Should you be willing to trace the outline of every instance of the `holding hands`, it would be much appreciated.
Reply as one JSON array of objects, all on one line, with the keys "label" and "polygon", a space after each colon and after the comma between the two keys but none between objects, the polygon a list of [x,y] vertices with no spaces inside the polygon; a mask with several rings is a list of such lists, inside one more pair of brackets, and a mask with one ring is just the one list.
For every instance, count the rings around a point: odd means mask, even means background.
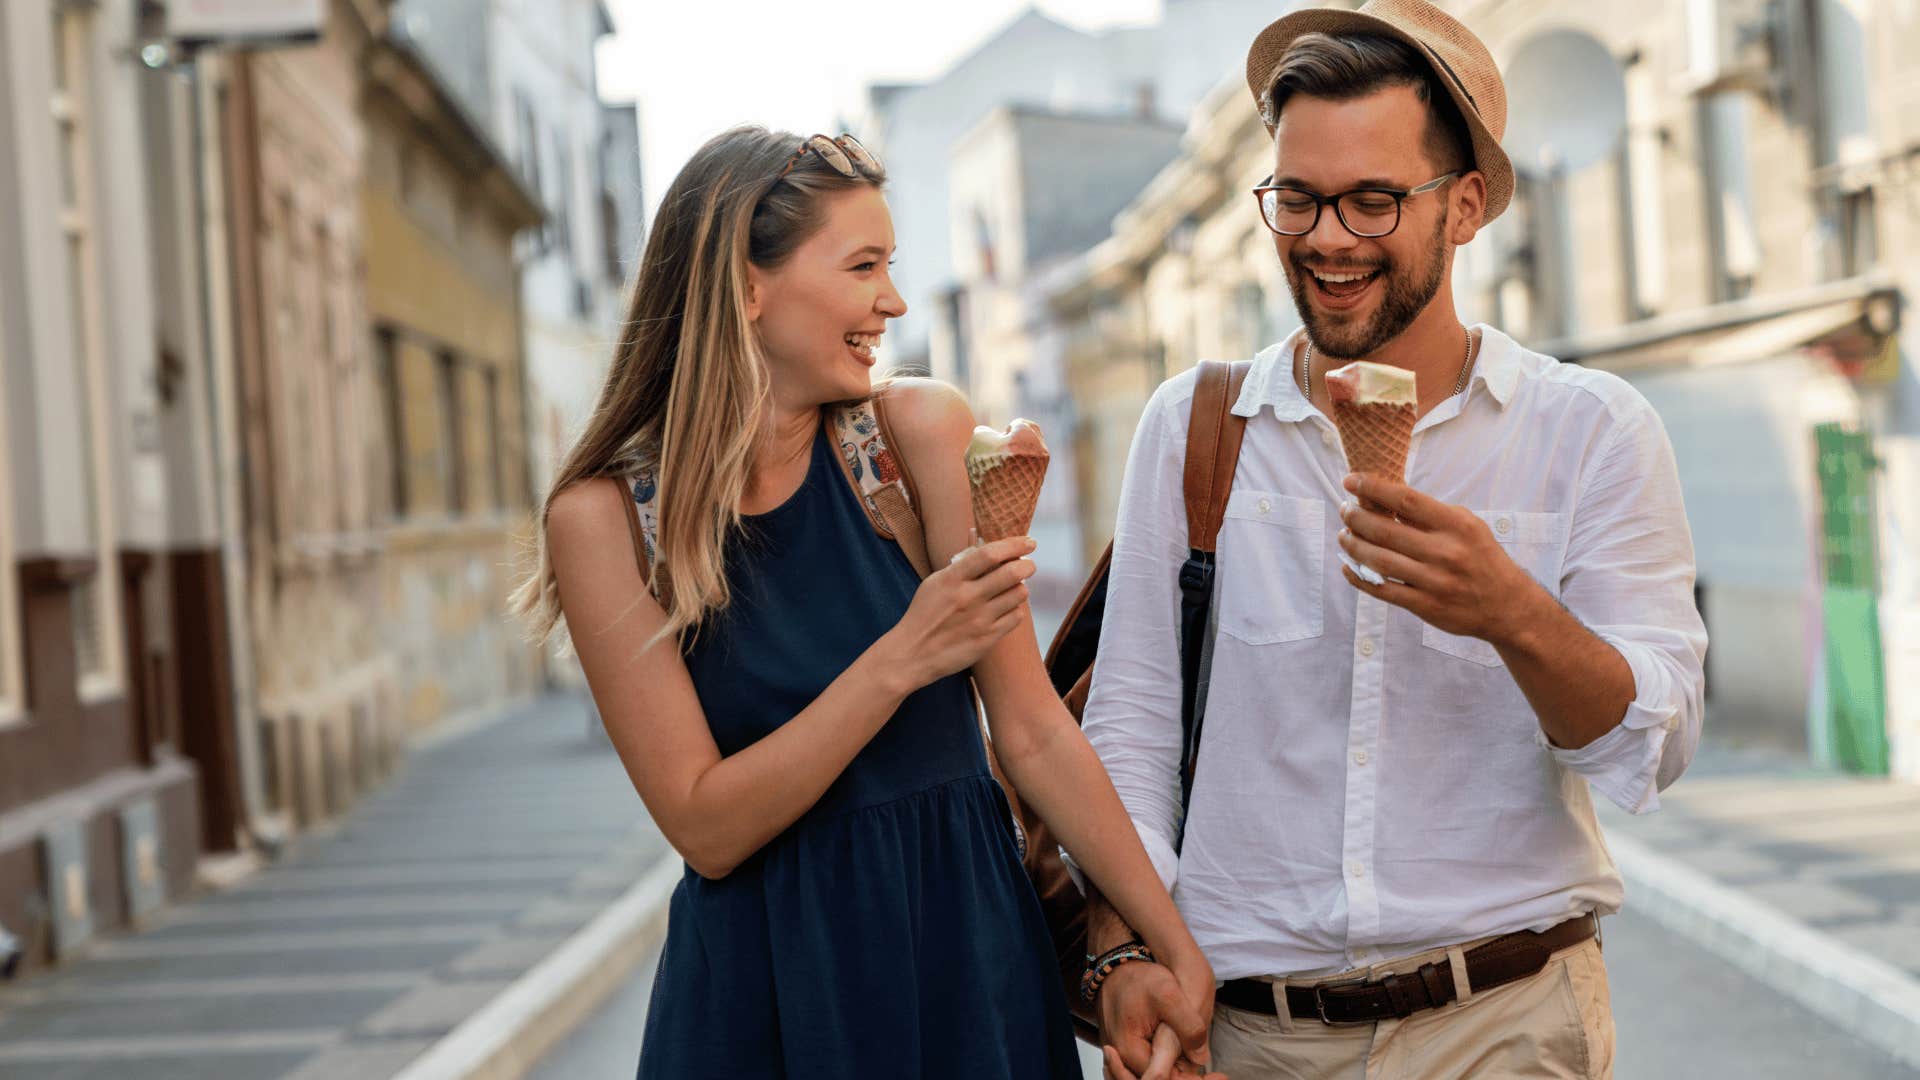
[{"label": "holding hands", "polygon": [[1175,1077],[1210,1077],[1225,1080],[1222,1075],[1202,1072],[1210,1057],[1207,1040],[1215,990],[1211,969],[1201,957],[1198,964],[1135,962],[1121,965],[1109,975],[1098,996],[1105,1071],[1108,1080],[1168,1080]]}]

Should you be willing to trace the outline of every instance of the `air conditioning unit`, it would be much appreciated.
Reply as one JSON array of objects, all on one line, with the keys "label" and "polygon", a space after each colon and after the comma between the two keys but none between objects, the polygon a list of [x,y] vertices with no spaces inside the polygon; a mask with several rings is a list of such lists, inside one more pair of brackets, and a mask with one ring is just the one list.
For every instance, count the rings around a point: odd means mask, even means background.
[{"label": "air conditioning unit", "polygon": [[1684,0],[1686,59],[1685,80],[1691,92],[1697,95],[1737,90],[1764,91],[1769,87],[1774,65],[1772,45],[1774,9],[1769,0]]},{"label": "air conditioning unit", "polygon": [[1686,0],[1686,81],[1695,94],[1717,94],[1723,90],[1767,90],[1774,70],[1774,5],[1766,0]]}]

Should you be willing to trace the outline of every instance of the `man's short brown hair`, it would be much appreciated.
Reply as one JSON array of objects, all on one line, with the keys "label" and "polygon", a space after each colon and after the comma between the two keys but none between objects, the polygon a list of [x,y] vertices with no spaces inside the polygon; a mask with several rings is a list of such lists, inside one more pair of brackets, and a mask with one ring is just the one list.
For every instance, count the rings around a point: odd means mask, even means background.
[{"label": "man's short brown hair", "polygon": [[1369,34],[1332,35],[1318,32],[1303,34],[1292,43],[1276,69],[1270,95],[1276,119],[1291,95],[1299,94],[1336,101],[1349,101],[1392,86],[1410,86],[1428,109],[1424,151],[1443,171],[1466,171],[1476,167],[1471,138],[1465,120],[1429,63],[1416,49],[1397,39]]}]

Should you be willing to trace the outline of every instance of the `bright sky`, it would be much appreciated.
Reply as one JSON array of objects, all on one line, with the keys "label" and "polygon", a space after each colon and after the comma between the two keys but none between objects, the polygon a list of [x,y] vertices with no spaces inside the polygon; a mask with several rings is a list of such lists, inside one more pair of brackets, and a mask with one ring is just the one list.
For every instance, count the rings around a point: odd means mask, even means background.
[{"label": "bright sky", "polygon": [[1089,29],[1154,21],[1160,9],[1159,0],[1044,0],[1036,5],[1020,0],[891,0],[607,0],[619,33],[603,43],[598,57],[602,96],[611,101],[638,100],[641,114],[643,170],[649,214],[681,165],[706,139],[736,123],[753,122],[809,134],[820,130],[838,134],[837,122],[858,113],[867,83],[923,80],[938,75],[1032,5],[1058,20]]}]

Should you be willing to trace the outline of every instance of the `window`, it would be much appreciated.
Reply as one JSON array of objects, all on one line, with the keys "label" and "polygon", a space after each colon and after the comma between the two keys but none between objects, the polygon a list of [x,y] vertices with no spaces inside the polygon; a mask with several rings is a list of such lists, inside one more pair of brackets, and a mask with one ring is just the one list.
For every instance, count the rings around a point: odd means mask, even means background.
[{"label": "window", "polygon": [[1849,277],[1865,273],[1873,268],[1878,261],[1875,199],[1872,187],[1843,193],[1839,199],[1840,210],[1843,274]]},{"label": "window", "polygon": [[622,264],[622,240],[619,205],[613,189],[611,162],[613,150],[611,138],[603,135],[599,148],[597,166],[599,223],[602,247],[602,270],[606,280],[617,283],[625,279]]},{"label": "window", "polygon": [[1659,311],[1667,292],[1666,254],[1667,246],[1662,168],[1662,136],[1659,113],[1659,90],[1652,66],[1638,52],[1628,59],[1624,74],[1627,103],[1626,135],[1619,153],[1620,190],[1623,204],[1625,292],[1628,322],[1648,317]]},{"label": "window", "polygon": [[555,234],[555,244],[570,263],[573,250],[573,221],[574,171],[570,146],[565,131],[556,132],[554,149],[556,163],[555,176],[557,189],[553,200],[551,224]]},{"label": "window", "polygon": [[1712,262],[1712,294],[1716,302],[1737,299],[1750,294],[1761,259],[1754,208],[1749,140],[1748,101],[1738,93],[1722,93],[1703,98],[1698,108],[1703,177],[1707,203],[1705,211]]},{"label": "window", "polygon": [[382,326],[375,330],[378,387],[385,441],[385,460],[388,473],[386,485],[389,518],[403,518],[409,510],[408,469],[408,450],[405,437],[401,361],[396,332],[392,327]]},{"label": "window", "polygon": [[[545,201],[540,164],[540,142],[538,125],[531,100],[525,92],[516,90],[514,94],[517,135],[518,165],[524,182],[537,201]],[[543,255],[547,250],[549,226],[543,224],[539,229],[529,230],[527,234],[533,256]]]},{"label": "window", "polygon": [[485,452],[487,456],[492,504],[495,510],[504,509],[506,505],[502,434],[503,430],[499,389],[499,372],[496,367],[483,368],[486,402],[486,441]]},{"label": "window", "polygon": [[460,362],[451,351],[441,351],[437,357],[436,382],[440,445],[440,471],[444,510],[450,516],[458,515],[466,510],[463,423],[460,388]]},{"label": "window", "polygon": [[81,389],[80,478],[87,487],[86,509],[96,564],[95,573],[72,591],[76,668],[82,700],[97,700],[117,692],[121,681],[120,645],[116,615],[119,605],[112,475],[104,357],[98,331],[106,323],[94,244],[89,86],[93,23],[90,9],[64,4],[54,7],[51,48],[53,83],[48,105],[56,134],[60,197],[59,218],[63,241],[75,368]]}]

